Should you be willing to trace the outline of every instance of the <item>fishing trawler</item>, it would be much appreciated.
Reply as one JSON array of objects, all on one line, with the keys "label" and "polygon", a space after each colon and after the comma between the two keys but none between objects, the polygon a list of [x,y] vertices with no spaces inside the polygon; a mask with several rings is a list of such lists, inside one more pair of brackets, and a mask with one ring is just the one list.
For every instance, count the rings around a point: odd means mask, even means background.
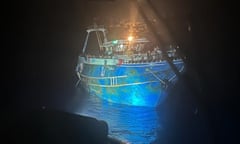
[{"label": "fishing trawler", "polygon": [[[160,48],[144,37],[130,36],[123,39],[108,40],[105,26],[94,25],[86,30],[87,34],[81,55],[79,56],[76,68],[76,72],[79,79],[76,85],[80,86],[87,90],[91,96],[97,96],[110,102],[135,106],[156,107],[164,101],[172,87],[176,82],[178,78],[167,61],[165,59]],[[176,55],[176,50],[172,45],[167,52],[168,58],[170,58],[178,71],[181,73],[184,71],[184,62]],[[96,55],[90,55],[86,53],[90,33],[95,33],[97,38],[98,44],[96,50],[100,53]]]}]

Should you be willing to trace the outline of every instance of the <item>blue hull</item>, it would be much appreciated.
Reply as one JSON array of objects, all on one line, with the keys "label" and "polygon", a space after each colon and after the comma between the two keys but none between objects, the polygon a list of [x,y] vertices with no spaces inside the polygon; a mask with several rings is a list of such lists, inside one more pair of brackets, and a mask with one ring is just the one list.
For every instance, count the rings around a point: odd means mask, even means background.
[{"label": "blue hull", "polygon": [[[105,100],[115,103],[137,106],[155,107],[163,102],[167,96],[172,87],[177,80],[176,76],[166,61],[160,62],[145,63],[133,64],[109,65],[102,63],[94,64],[94,59],[93,62],[85,62],[83,65],[83,70],[81,73],[81,82],[82,86],[88,90],[91,95],[95,95]],[[180,60],[175,60],[174,64],[181,73],[184,69],[184,63]]]},{"label": "blue hull", "polygon": [[164,100],[166,96],[165,90],[161,88],[161,85],[157,82],[150,82],[152,83],[139,84],[135,84],[131,85],[121,86],[105,87],[97,85],[90,85],[88,89],[91,94],[91,95],[95,95],[100,97],[101,98],[110,102],[122,104],[137,106],[141,106],[154,107],[156,106]]}]

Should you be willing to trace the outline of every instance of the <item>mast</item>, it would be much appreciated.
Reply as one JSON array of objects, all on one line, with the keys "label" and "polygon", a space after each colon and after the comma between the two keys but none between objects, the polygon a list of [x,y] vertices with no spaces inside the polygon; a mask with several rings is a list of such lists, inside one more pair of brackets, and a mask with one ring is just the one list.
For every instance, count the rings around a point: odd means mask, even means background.
[{"label": "mast", "polygon": [[84,46],[82,52],[85,53],[89,37],[90,33],[92,32],[96,32],[96,34],[98,42],[100,49],[100,51],[102,51],[103,43],[100,35],[99,32],[102,32],[103,34],[103,38],[104,42],[107,42],[106,31],[106,30],[103,26],[99,26],[96,24],[92,25],[94,26],[88,28],[86,31],[87,31],[87,35],[85,39]]}]

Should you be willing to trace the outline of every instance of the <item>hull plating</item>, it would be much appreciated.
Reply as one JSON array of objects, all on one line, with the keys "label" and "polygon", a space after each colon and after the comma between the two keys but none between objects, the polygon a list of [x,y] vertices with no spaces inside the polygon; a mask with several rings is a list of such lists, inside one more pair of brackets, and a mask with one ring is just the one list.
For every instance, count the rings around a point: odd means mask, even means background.
[{"label": "hull plating", "polygon": [[[103,99],[111,102],[123,104],[136,106],[140,106],[155,107],[163,102],[166,97],[177,79],[174,73],[171,69],[167,62],[163,61],[164,62],[159,62],[136,64],[127,64],[115,65],[97,64],[89,63],[87,62],[83,63],[83,69],[81,75],[81,82],[82,86],[88,90],[91,95],[95,95]],[[174,61],[174,63],[178,70],[182,72],[184,68],[183,62],[180,60]]]}]

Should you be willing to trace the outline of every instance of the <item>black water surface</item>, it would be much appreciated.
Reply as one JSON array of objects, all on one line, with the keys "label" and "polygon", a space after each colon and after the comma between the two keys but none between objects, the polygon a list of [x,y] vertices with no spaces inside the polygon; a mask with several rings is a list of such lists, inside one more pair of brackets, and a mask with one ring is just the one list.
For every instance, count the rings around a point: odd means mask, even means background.
[{"label": "black water surface", "polygon": [[76,114],[90,116],[107,122],[109,126],[109,135],[120,140],[134,144],[147,144],[184,143],[211,143],[211,135],[210,135],[207,121],[206,116],[197,103],[195,99],[192,97],[190,92],[184,84],[184,82],[179,81],[175,87],[172,92],[169,93],[169,96],[165,102],[161,105],[155,108],[130,106],[118,104],[109,102],[100,98],[96,96],[85,94],[84,102],[81,106],[77,104],[84,91],[80,88],[76,89],[75,97],[69,104],[66,108],[70,111]]}]

